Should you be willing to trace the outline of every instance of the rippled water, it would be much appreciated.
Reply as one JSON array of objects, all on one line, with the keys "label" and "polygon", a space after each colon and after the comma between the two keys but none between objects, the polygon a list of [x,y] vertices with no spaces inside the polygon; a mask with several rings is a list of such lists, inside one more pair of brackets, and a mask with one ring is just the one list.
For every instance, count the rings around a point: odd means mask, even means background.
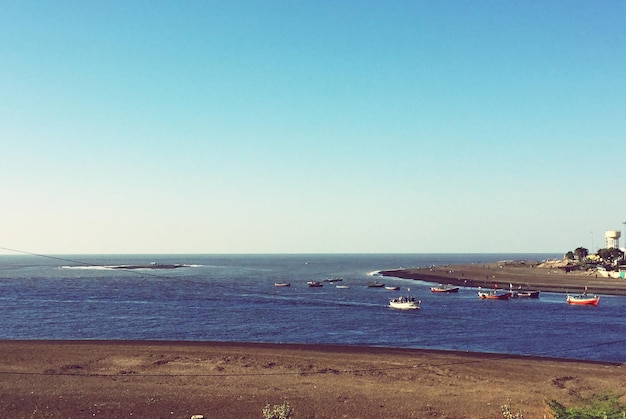
[{"label": "rippled water", "polygon": [[[384,269],[516,259],[539,260],[556,255],[487,255],[425,255],[222,255],[70,256],[54,259],[31,256],[0,256],[0,339],[119,339],[196,340],[349,344],[520,354],[621,362],[626,361],[626,297],[603,296],[598,307],[567,306],[563,294],[543,293],[538,300],[487,301],[478,299],[475,289],[464,288],[457,294],[432,294],[426,282],[382,277],[383,282],[411,289],[411,294],[422,300],[422,310],[405,312],[388,309],[388,300],[400,292],[365,287],[373,271]],[[172,270],[159,269],[115,270],[100,267],[125,264],[147,264],[154,262],[190,265]],[[339,289],[327,283],[321,288],[308,288],[306,281],[342,276],[349,289]],[[292,287],[276,288],[274,282],[290,282]]]}]

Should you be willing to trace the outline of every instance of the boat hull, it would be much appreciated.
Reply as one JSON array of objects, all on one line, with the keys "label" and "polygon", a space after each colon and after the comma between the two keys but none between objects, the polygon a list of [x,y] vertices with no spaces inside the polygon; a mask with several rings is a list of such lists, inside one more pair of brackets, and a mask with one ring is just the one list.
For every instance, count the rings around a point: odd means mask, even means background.
[{"label": "boat hull", "polygon": [[390,301],[389,306],[391,308],[397,309],[400,310],[416,310],[420,309],[419,302],[413,301],[406,301],[402,302],[394,301]]},{"label": "boat hull", "polygon": [[478,297],[482,299],[497,300],[507,300],[511,298],[511,293],[509,292],[500,293],[486,292],[478,292]]},{"label": "boat hull", "polygon": [[568,304],[577,305],[590,305],[597,306],[599,303],[600,297],[598,296],[573,296],[567,295],[566,300]]},{"label": "boat hull", "polygon": [[540,291],[513,291],[511,298],[532,298],[536,299],[540,297],[539,296]]},{"label": "boat hull", "polygon": [[436,293],[458,293],[459,291],[459,287],[452,287],[447,286],[443,287],[431,287],[431,292]]}]

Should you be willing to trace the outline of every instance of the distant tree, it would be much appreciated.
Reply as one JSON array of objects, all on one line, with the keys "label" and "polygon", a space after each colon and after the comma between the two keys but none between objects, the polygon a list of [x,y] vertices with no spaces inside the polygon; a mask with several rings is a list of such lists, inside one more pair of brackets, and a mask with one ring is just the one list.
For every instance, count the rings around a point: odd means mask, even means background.
[{"label": "distant tree", "polygon": [[607,249],[599,249],[597,253],[598,255],[604,262],[612,264],[615,261],[622,259],[624,255],[624,253],[620,250],[616,248],[611,248]]},{"label": "distant tree", "polygon": [[570,251],[569,251],[565,254],[565,258],[568,260],[573,260],[575,259],[574,252]]},{"label": "distant tree", "polygon": [[577,259],[581,261],[585,259],[589,254],[589,250],[583,247],[579,247],[574,250],[574,254]]}]

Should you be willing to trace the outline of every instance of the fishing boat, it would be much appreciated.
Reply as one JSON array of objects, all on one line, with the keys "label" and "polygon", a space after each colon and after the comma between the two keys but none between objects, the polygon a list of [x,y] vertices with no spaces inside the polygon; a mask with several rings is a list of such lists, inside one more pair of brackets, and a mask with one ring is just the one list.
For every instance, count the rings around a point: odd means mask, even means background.
[{"label": "fishing boat", "polygon": [[274,284],[276,288],[277,287],[290,287],[291,285],[290,283],[284,282],[278,282]]},{"label": "fishing boat", "polygon": [[444,285],[441,284],[438,286],[431,287],[431,292],[438,293],[458,293],[460,287],[451,285],[450,284]]},{"label": "fishing boat", "polygon": [[319,281],[308,281],[307,284],[310,287],[323,287],[323,282]]},{"label": "fishing boat", "polygon": [[420,309],[421,301],[416,299],[410,295],[410,289],[408,289],[408,293],[406,297],[405,296],[401,296],[397,298],[392,298],[389,303],[389,307],[400,310],[416,310]]},{"label": "fishing boat", "polygon": [[503,300],[507,300],[511,298],[511,292],[507,291],[498,291],[497,288],[492,289],[494,290],[483,291],[479,286],[478,297],[482,299]]},{"label": "fishing boat", "polygon": [[522,290],[521,286],[514,290],[512,284],[510,284],[509,289],[511,293],[511,298],[535,298],[533,299],[539,298],[539,295],[540,291],[536,290]]},{"label": "fishing boat", "polygon": [[395,291],[400,289],[400,287],[398,286],[386,286],[384,287],[386,290],[390,290]]},{"label": "fishing boat", "polygon": [[575,305],[591,305],[596,306],[599,304],[600,296],[596,295],[589,295],[585,293],[576,295],[567,295],[566,298],[567,303]]},{"label": "fishing boat", "polygon": [[533,299],[539,298],[540,291],[536,290],[515,290],[511,292],[511,298],[535,298]]},{"label": "fishing boat", "polygon": [[385,286],[385,284],[377,281],[370,281],[372,282],[368,282],[367,286],[371,288],[381,288]]}]

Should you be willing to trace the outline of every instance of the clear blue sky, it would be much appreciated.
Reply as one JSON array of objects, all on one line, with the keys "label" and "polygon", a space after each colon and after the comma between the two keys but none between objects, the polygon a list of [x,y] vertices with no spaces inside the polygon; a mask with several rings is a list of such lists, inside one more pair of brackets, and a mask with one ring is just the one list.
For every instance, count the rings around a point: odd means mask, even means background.
[{"label": "clear blue sky", "polygon": [[0,16],[0,246],[45,253],[171,253],[564,252],[580,246],[601,248],[605,230],[623,229],[626,218],[626,2],[622,1],[155,1],[3,1]]}]

